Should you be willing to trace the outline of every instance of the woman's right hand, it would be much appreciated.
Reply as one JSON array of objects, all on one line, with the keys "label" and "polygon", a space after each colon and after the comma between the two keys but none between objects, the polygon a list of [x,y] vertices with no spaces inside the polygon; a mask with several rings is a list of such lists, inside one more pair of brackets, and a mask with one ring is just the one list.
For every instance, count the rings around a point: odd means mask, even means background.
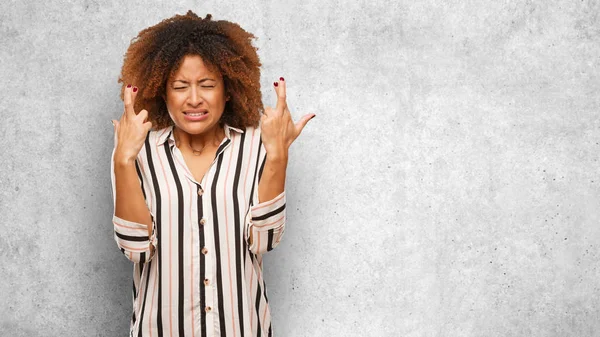
[{"label": "woman's right hand", "polygon": [[145,109],[136,114],[134,110],[134,104],[137,93],[137,87],[129,85],[124,90],[124,111],[120,121],[112,120],[114,127],[115,150],[114,159],[114,163],[127,164],[133,162],[136,158],[141,149],[149,131],[152,127],[152,123],[146,120],[149,114]]}]

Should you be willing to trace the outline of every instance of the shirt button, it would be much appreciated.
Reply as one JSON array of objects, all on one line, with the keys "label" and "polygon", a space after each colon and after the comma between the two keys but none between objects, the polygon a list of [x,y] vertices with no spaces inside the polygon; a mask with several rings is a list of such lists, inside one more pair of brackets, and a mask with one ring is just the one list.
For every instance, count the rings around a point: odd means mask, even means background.
[{"label": "shirt button", "polygon": [[198,195],[201,196],[202,196],[204,191],[203,190],[200,186],[198,190]]},{"label": "shirt button", "polygon": [[200,225],[204,225],[206,222],[206,221],[203,217],[200,221]]},{"label": "shirt button", "polygon": [[203,247],[201,251],[202,253],[202,254],[206,255],[208,252],[208,250],[205,246],[204,249]]},{"label": "shirt button", "polygon": [[209,312],[211,312],[212,308],[210,306],[206,306],[208,307],[205,307],[205,311],[208,313]]},{"label": "shirt button", "polygon": [[205,286],[208,286],[210,282],[209,279],[205,279],[204,282]]}]

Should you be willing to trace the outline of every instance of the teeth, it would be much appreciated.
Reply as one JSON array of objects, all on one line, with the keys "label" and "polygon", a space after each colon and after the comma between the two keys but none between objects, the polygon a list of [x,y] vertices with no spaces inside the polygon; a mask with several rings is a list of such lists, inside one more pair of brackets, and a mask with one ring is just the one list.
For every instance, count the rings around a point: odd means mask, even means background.
[{"label": "teeth", "polygon": [[205,114],[205,112],[200,112],[202,113],[187,113],[187,115],[192,116],[201,116]]}]

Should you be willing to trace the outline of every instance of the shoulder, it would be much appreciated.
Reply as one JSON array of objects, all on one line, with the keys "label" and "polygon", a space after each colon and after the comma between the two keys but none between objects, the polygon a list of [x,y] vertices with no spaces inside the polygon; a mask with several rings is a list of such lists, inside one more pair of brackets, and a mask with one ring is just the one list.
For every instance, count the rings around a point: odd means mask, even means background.
[{"label": "shoulder", "polygon": [[147,157],[149,153],[153,153],[160,145],[167,141],[168,136],[169,137],[172,130],[172,126],[161,129],[154,130],[154,129],[149,131],[143,144],[138,154],[138,159],[142,158]]},{"label": "shoulder", "polygon": [[147,138],[150,142],[154,141],[154,143],[160,142],[164,142],[170,134],[173,128],[174,127],[170,126],[165,128],[155,130],[153,129],[149,132],[148,133]]},{"label": "shoulder", "polygon": [[249,126],[245,126],[240,128],[230,127],[232,126],[227,126],[229,129],[229,134],[239,139],[244,139],[244,143],[252,143],[252,140],[257,141],[260,137],[260,127]]},{"label": "shoulder", "polygon": [[264,156],[265,149],[261,139],[261,131],[260,126],[246,126],[242,128],[230,128],[230,133],[235,139],[236,144],[236,149],[242,146],[244,152],[244,156],[250,156],[254,157],[259,156]]}]

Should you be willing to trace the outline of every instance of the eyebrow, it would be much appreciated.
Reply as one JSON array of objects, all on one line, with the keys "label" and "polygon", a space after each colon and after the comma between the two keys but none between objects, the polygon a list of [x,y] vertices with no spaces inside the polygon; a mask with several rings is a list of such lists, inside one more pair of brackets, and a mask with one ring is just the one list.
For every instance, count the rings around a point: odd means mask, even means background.
[{"label": "eyebrow", "polygon": [[[202,83],[208,81],[216,81],[215,79],[209,78],[204,78],[200,80],[197,82]],[[181,82],[187,84],[190,82],[184,80],[178,79],[177,80],[173,80],[172,83],[177,82]]]}]

